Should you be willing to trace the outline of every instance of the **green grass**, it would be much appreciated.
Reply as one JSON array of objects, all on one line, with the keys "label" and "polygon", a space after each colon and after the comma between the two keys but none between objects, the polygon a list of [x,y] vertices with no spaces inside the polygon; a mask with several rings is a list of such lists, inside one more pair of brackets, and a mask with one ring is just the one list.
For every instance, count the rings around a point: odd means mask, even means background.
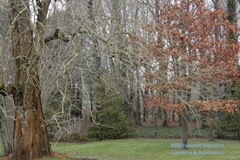
[{"label": "green grass", "polygon": [[[182,134],[182,128],[181,126],[177,127],[159,127],[158,125],[157,130],[157,137],[160,138],[181,138]],[[154,126],[150,126],[148,127],[136,127],[130,134],[131,137],[136,138],[146,138],[155,137],[154,130],[155,132],[155,128]],[[206,137],[208,133],[208,129],[202,129],[195,127],[189,127],[189,133],[190,137],[196,137],[194,138],[202,137]]]},{"label": "green grass", "polygon": [[176,149],[172,148],[172,144],[181,143],[180,139],[173,140],[161,139],[150,139],[143,138],[139,139],[131,139],[115,140],[111,140],[95,142],[90,142],[85,144],[61,143],[53,143],[52,146],[54,151],[68,154],[70,157],[81,158],[86,157],[90,157],[95,158],[99,160],[194,160],[240,160],[240,141],[236,141],[218,140],[214,142],[209,142],[205,140],[195,139],[190,139],[188,144],[200,144],[204,143],[211,144],[219,144],[219,145],[223,144],[225,148],[216,148],[212,149],[202,148],[195,148],[187,149],[187,151],[192,151],[192,153],[195,149],[198,153],[198,150],[217,151],[224,151],[227,153],[223,155],[173,155],[172,152],[177,151],[184,151],[180,148]]}]

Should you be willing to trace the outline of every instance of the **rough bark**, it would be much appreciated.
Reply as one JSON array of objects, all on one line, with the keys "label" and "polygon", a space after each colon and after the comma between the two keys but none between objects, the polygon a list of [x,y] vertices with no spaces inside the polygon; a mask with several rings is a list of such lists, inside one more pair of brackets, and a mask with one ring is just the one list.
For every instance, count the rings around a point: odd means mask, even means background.
[{"label": "rough bark", "polygon": [[40,56],[42,50],[44,38],[44,26],[47,12],[50,0],[37,1],[38,9],[38,16],[36,26],[36,31],[34,36],[31,25],[30,16],[30,10],[28,7],[29,0],[23,0],[19,1],[15,0],[11,0],[10,3],[12,10],[12,37],[13,49],[12,54],[14,66],[14,76],[15,86],[21,86],[22,90],[18,90],[12,94],[13,96],[15,108],[14,139],[14,151],[13,158],[16,160],[28,160],[40,158],[46,156],[51,156],[51,151],[49,142],[47,136],[47,132],[42,109],[41,94],[41,90],[39,82],[38,69],[39,62]]}]

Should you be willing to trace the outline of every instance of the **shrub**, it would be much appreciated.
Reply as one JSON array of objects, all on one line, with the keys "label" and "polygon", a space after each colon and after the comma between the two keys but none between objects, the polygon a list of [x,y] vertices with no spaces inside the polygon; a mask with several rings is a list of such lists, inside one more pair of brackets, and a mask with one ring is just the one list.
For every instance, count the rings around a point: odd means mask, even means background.
[{"label": "shrub", "polygon": [[64,134],[59,140],[59,141],[64,142],[71,142],[69,143],[76,142],[87,142],[91,140],[89,140],[87,135],[82,133],[71,133],[69,134]]},{"label": "shrub", "polygon": [[129,129],[128,128],[128,123],[125,116],[124,111],[121,107],[117,106],[113,107],[111,106],[107,106],[102,108],[98,111],[96,111],[95,116],[96,117],[95,124],[89,127],[89,136],[90,138],[105,139],[115,139],[127,137]]},{"label": "shrub", "polygon": [[121,95],[116,93],[115,91],[111,89],[106,91],[105,88],[101,88],[102,92],[97,95],[97,103],[99,107],[97,109],[93,114],[92,120],[94,123],[93,125],[89,127],[89,131],[88,134],[90,138],[105,139],[115,139],[127,137],[129,129],[128,128],[128,124],[125,113],[125,100]]},{"label": "shrub", "polygon": [[240,139],[240,114],[236,112],[237,113],[223,113],[220,117],[217,123],[216,129],[215,133],[218,138],[225,138],[236,139],[236,138]]}]

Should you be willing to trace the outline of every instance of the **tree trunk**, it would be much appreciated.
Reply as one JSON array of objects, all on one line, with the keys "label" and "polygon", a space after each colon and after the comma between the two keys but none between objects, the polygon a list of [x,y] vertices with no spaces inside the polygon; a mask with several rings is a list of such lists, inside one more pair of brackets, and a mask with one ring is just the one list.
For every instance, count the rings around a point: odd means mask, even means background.
[{"label": "tree trunk", "polygon": [[155,116],[154,117],[155,113],[155,109],[153,108],[151,108],[151,117],[152,115],[151,120],[151,124],[154,124]]},{"label": "tree trunk", "polygon": [[164,120],[162,126],[167,126],[167,114],[165,109],[163,109]]},{"label": "tree trunk", "polygon": [[214,141],[213,128],[214,130],[214,113],[211,111],[209,111],[208,114],[208,130],[209,128],[208,137],[209,142],[210,141]]},{"label": "tree trunk", "polygon": [[38,12],[38,22],[36,26],[37,31],[34,36],[31,26],[30,10],[27,5],[28,5],[28,0],[20,0],[22,1],[11,0],[10,4],[13,9],[12,12],[12,29],[12,37],[13,49],[12,54],[14,66],[14,80],[15,92],[12,93],[14,101],[15,109],[14,138],[14,154],[13,156],[15,160],[28,160],[40,158],[46,156],[51,156],[51,152],[50,145],[48,140],[46,127],[42,109],[41,94],[41,90],[39,81],[38,68],[39,63],[40,55],[42,51],[43,44],[44,32],[43,28],[44,22],[50,1],[46,0],[41,2],[41,7]]},{"label": "tree trunk", "polygon": [[171,127],[171,121],[169,115],[170,117],[169,113],[167,113],[165,109],[163,109],[164,119],[162,126],[169,127]]},{"label": "tree trunk", "polygon": [[146,122],[147,112],[147,108],[145,106],[143,109],[143,122],[145,123]]},{"label": "tree trunk", "polygon": [[51,152],[50,147],[47,136],[47,132],[44,119],[42,110],[41,97],[41,93],[38,82],[39,78],[35,77],[36,79],[30,83],[26,83],[25,89],[22,93],[18,93],[18,94],[14,96],[14,102],[16,109],[15,113],[14,140],[14,159],[21,160],[27,160],[31,159],[40,158],[44,156],[50,156]]},{"label": "tree trunk", "polygon": [[182,141],[182,147],[183,149],[187,149],[188,139],[188,128],[187,119],[187,115],[186,114],[182,114],[181,113],[180,118],[182,125],[183,129],[182,127],[183,131],[182,129],[183,132]]},{"label": "tree trunk", "polygon": [[[96,106],[97,102],[96,102],[99,97],[97,96],[102,94],[102,88],[98,86],[101,85],[102,85],[101,79],[102,75],[101,62],[101,57],[98,50],[99,46],[97,39],[92,37],[89,37],[92,45],[91,46],[92,53],[94,60],[94,73],[91,78],[93,79],[93,82],[91,87],[90,85],[91,90],[90,91],[90,100],[92,105],[90,110],[91,112],[95,110],[96,110]],[[92,31],[95,32],[96,32],[96,22],[94,12],[94,1],[92,0],[88,0],[88,9],[89,21],[89,25]],[[95,6],[97,5],[96,3]]]},{"label": "tree trunk", "polygon": [[142,121],[141,114],[142,116],[141,109],[143,108],[142,99],[141,90],[139,85],[138,84],[140,82],[136,82],[137,84],[138,89],[137,87],[136,92],[137,96],[136,101],[136,118],[138,126],[142,126]]}]

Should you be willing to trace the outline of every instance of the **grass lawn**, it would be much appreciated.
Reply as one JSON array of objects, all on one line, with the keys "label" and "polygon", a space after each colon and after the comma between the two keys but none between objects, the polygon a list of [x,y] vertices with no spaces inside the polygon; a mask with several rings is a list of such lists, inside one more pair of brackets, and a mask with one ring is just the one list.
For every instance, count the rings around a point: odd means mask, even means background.
[{"label": "grass lawn", "polygon": [[[190,139],[188,144],[193,144],[192,148],[185,150],[180,149],[182,148],[174,148],[174,145],[181,143],[181,139],[154,139],[141,138],[137,139],[133,139],[111,140],[95,142],[90,142],[85,144],[67,143],[53,143],[52,147],[54,151],[68,154],[70,157],[79,158],[88,157],[95,158],[99,160],[240,160],[240,141],[217,140],[214,142],[208,142],[207,140],[195,139]],[[200,154],[199,150],[202,151],[217,151],[217,153],[210,152],[203,154],[205,153]],[[190,153],[194,153],[196,150],[195,155],[186,155]],[[201,144],[207,144],[200,149]],[[188,151],[186,152],[182,154],[182,151]],[[48,160],[54,160],[52,159],[45,159]],[[215,155],[217,154],[223,154],[221,155]],[[206,148],[211,147],[213,148]]]},{"label": "grass lawn", "polygon": [[[136,138],[154,138],[155,136],[154,131],[156,130],[157,132],[157,137],[160,138],[171,138],[169,139],[176,138],[181,138],[182,136],[182,128],[181,126],[175,127],[159,127],[159,126],[156,128],[153,126],[148,126],[146,127],[138,127],[134,128],[133,132],[131,133],[130,134],[131,137]],[[191,127],[190,125],[189,129],[189,133],[190,137],[198,138],[201,137],[207,137],[208,132],[208,128],[202,129],[195,127]]]}]

